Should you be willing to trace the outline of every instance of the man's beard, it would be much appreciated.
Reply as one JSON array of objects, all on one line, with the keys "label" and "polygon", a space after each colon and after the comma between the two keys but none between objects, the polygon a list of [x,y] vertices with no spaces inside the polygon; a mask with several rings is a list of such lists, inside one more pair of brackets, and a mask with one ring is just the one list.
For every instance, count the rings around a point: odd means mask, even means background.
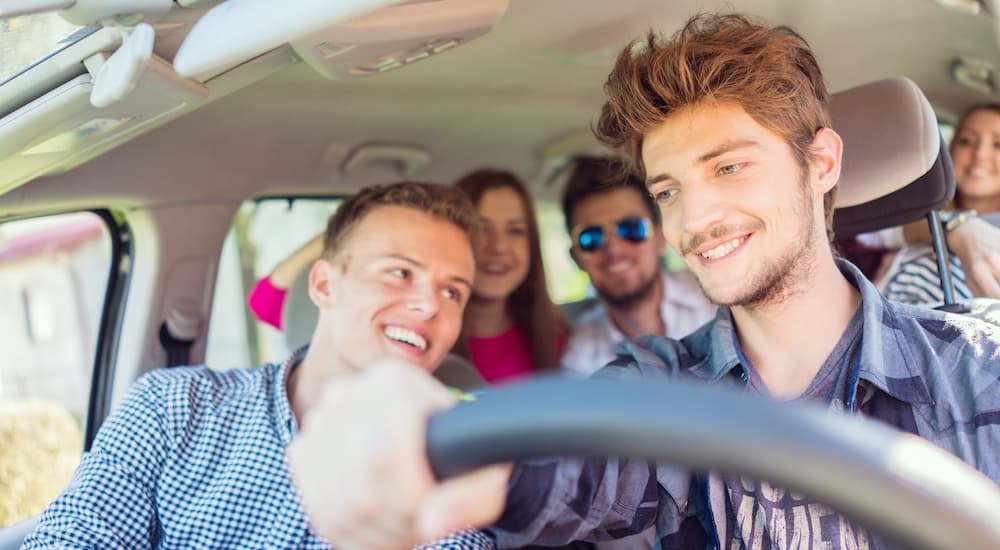
[{"label": "man's beard", "polygon": [[815,243],[817,236],[813,211],[807,183],[804,176],[800,182],[800,192],[793,207],[793,215],[804,222],[794,243],[789,251],[777,258],[765,260],[743,292],[727,299],[715,296],[699,282],[703,292],[712,304],[724,307],[738,306],[750,309],[756,309],[778,304],[804,291],[809,285],[815,271],[817,261]]},{"label": "man's beard", "polygon": [[653,296],[660,275],[658,270],[653,270],[650,276],[640,282],[636,288],[628,292],[617,294],[611,292],[608,288],[604,287],[595,286],[598,296],[609,306],[614,309],[627,311],[632,309],[649,299]]}]

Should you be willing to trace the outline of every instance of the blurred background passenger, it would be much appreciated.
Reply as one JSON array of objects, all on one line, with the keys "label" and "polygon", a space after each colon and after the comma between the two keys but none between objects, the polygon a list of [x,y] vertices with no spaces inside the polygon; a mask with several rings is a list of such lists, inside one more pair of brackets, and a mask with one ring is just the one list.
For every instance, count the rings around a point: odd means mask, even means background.
[{"label": "blurred background passenger", "polygon": [[454,351],[470,360],[487,382],[494,383],[526,377],[538,372],[557,368],[567,331],[567,326],[560,311],[548,294],[540,244],[539,230],[531,198],[523,182],[515,175],[506,171],[483,169],[464,175],[454,184],[468,195],[479,213],[482,224],[479,242],[476,247],[476,272],[472,296],[465,310],[462,335]]},{"label": "blurred background passenger", "polygon": [[310,267],[322,254],[324,233],[321,232],[278,264],[269,274],[259,279],[248,296],[247,305],[257,319],[279,330],[282,330],[282,314],[288,291],[301,273]]}]

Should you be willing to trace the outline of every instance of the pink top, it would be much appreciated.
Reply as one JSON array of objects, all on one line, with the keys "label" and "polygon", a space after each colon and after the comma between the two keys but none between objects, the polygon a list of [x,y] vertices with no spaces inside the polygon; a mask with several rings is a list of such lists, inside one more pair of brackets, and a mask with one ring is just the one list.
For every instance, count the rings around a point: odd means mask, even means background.
[{"label": "pink top", "polygon": [[[526,378],[535,372],[529,341],[522,330],[515,324],[505,331],[493,337],[468,337],[467,342],[470,358],[476,368],[486,381],[492,384]],[[564,347],[566,336],[563,330],[557,336],[557,360]]]},{"label": "pink top", "polygon": [[282,330],[282,312],[287,290],[275,287],[267,276],[259,279],[248,296],[248,307],[257,319],[278,329]]}]

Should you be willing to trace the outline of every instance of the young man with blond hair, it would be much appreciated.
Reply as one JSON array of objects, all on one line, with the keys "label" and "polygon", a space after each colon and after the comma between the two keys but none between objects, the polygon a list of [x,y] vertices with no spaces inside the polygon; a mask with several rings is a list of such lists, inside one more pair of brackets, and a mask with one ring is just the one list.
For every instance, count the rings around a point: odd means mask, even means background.
[{"label": "young man with blond hair", "polygon": [[[651,34],[641,48],[628,47],[619,57],[605,87],[608,98],[597,126],[598,138],[634,161],[660,209],[666,242],[679,251],[707,296],[721,308],[716,320],[679,341],[656,337],[638,339],[599,376],[673,376],[700,379],[709,384],[733,385],[777,399],[818,402],[835,411],[866,415],[927,439],[963,459],[996,482],[1000,472],[1000,329],[976,320],[887,302],[852,264],[835,258],[829,245],[833,198],[841,168],[842,140],[830,126],[827,91],[818,65],[805,39],[787,27],[770,27],[738,15],[699,15],[667,41]],[[883,548],[887,545],[826,507],[760,481],[732,476],[694,474],[671,465],[611,458],[542,460],[488,468],[438,485],[427,472],[422,428],[433,407],[409,408],[361,426],[318,428],[291,448],[293,470],[318,529],[344,548],[386,549],[460,525],[493,525],[500,547],[615,538],[655,525],[661,548]],[[345,413],[367,418],[366,399],[377,393],[401,394],[393,386],[428,389],[424,404],[443,391],[388,366],[352,383],[335,385],[306,425],[318,425]],[[345,503],[319,507],[319,492],[365,495],[372,503],[395,503],[395,513],[366,517]],[[378,444],[359,445],[329,461],[331,450],[322,437],[338,439],[361,431]],[[391,472],[383,467],[390,452],[396,465],[414,464]],[[409,494],[406,507],[391,496]]]}]

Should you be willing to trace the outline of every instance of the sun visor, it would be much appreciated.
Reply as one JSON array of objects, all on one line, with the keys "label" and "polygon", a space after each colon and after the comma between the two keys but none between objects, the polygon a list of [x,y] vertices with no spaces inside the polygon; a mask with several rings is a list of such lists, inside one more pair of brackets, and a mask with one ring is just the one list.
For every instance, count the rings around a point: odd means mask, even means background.
[{"label": "sun visor", "polygon": [[[146,37],[145,51],[131,51],[132,39],[123,44],[110,41],[107,33],[117,35],[118,31],[104,29],[84,39],[95,51],[80,47],[45,60],[0,86],[0,194],[38,177],[66,171],[122,143],[295,62],[295,56],[288,47],[271,52],[205,83],[178,76],[170,63],[151,52],[150,36]],[[141,35],[137,28],[130,37]],[[54,77],[64,79],[53,84]],[[81,57],[69,56],[74,52]]]}]

